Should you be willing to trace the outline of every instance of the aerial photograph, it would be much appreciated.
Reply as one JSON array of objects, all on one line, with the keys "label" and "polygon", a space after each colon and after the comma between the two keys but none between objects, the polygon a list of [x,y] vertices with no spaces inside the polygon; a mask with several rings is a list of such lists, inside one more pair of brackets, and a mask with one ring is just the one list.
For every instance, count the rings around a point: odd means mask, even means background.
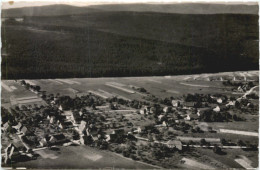
[{"label": "aerial photograph", "polygon": [[259,9],[258,2],[170,2],[109,2],[98,1],[65,1],[3,1],[1,8],[1,158],[1,168],[6,169],[187,169],[257,169],[259,165],[259,20]]}]

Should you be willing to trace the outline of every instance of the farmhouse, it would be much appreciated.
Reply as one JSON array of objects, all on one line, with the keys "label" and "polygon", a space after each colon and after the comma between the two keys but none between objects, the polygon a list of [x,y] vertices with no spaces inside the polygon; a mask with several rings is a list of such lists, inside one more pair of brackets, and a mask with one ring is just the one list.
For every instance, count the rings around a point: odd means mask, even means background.
[{"label": "farmhouse", "polygon": [[175,107],[180,107],[182,101],[180,100],[172,100],[172,106]]}]

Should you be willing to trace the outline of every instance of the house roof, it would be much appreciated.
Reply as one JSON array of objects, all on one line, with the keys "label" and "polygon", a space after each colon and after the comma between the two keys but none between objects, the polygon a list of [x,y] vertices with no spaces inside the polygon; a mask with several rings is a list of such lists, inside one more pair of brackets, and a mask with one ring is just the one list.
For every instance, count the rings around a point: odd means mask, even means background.
[{"label": "house roof", "polygon": [[9,123],[7,122],[3,125],[4,129],[7,129],[9,127]]},{"label": "house roof", "polygon": [[27,133],[28,131],[28,130],[24,125],[21,130],[23,133]]}]

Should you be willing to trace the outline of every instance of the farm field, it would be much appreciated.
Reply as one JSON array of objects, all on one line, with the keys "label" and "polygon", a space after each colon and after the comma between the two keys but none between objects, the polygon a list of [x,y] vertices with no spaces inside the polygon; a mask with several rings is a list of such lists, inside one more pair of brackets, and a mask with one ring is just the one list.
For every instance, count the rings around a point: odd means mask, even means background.
[{"label": "farm field", "polygon": [[21,162],[16,164],[16,167],[39,168],[50,169],[82,169],[87,167],[90,169],[114,169],[112,168],[119,169],[117,168],[124,169],[154,169],[154,167],[124,158],[117,155],[111,152],[98,150],[87,146],[70,146],[68,147],[59,147],[59,152],[46,149],[41,151],[41,155],[46,155],[46,157],[35,160],[28,162]]}]

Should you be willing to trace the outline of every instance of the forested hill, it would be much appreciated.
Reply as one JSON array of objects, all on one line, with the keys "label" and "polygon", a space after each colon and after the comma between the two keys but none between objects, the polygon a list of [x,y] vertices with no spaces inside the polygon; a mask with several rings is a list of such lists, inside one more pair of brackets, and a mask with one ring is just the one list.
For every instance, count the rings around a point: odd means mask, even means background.
[{"label": "forested hill", "polygon": [[2,22],[2,78],[7,79],[29,78],[86,77],[127,76],[143,76],[185,74],[228,71],[249,70],[258,70],[258,15],[246,14],[212,14],[208,15],[200,14],[180,14],[151,12],[113,11],[92,8],[93,10],[85,13],[57,16],[24,16],[22,20],[14,18],[9,18]]},{"label": "forested hill", "polygon": [[50,5],[46,6],[26,7],[22,8],[2,9],[2,17],[13,17],[36,16],[57,16],[66,15],[81,14],[85,14],[90,12],[111,11],[121,11],[144,12],[152,12],[167,13],[190,14],[251,14],[258,15],[258,8],[259,8],[257,4],[253,5],[239,4],[217,4],[195,3],[188,3],[166,4],[143,4],[116,4],[94,5],[80,7],[67,5]]}]

